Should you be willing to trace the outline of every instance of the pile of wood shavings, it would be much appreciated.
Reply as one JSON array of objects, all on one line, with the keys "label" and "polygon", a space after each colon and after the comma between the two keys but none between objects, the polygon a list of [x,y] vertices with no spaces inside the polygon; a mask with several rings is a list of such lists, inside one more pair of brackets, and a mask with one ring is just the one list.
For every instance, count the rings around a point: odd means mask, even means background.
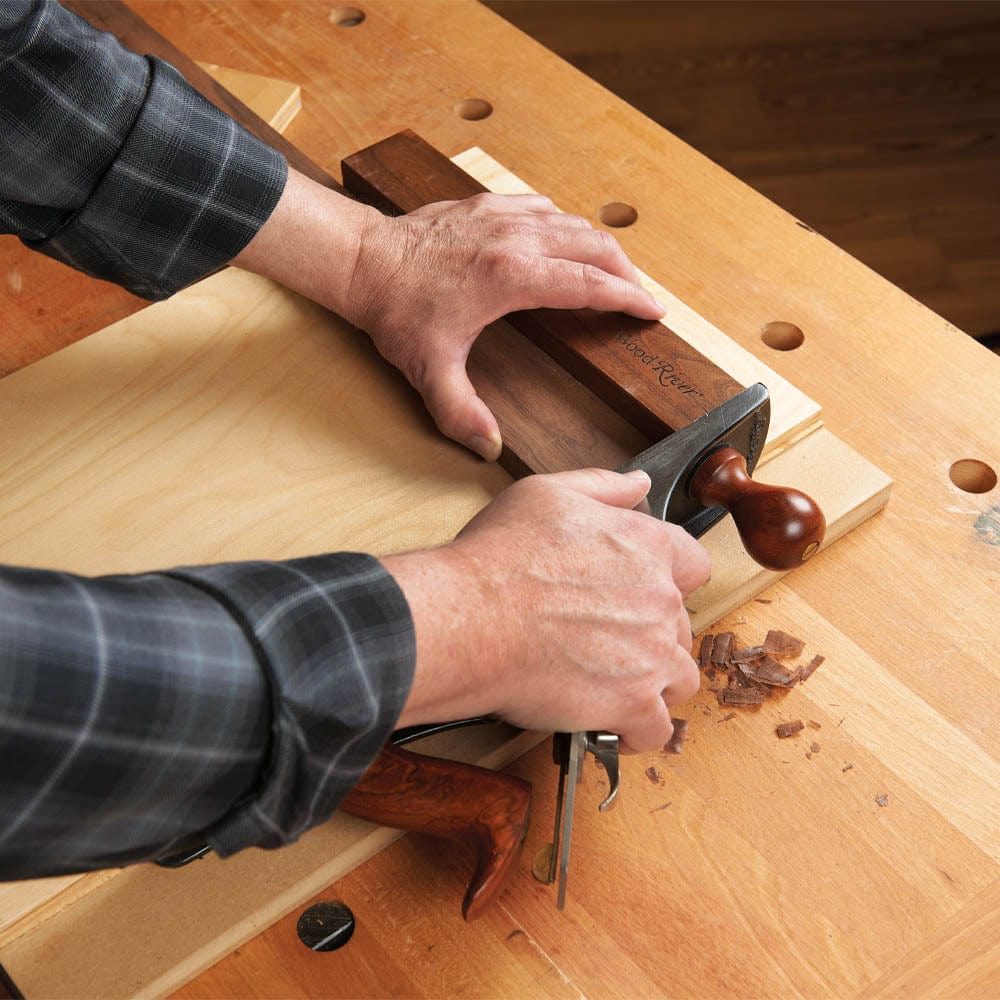
[{"label": "pile of wood shavings", "polygon": [[805,682],[825,660],[819,653],[806,663],[788,667],[781,661],[801,657],[806,642],[779,630],[770,630],[762,644],[743,648],[734,633],[707,634],[702,637],[698,661],[720,706],[745,707],[761,705],[776,692],[789,690],[797,684]]}]

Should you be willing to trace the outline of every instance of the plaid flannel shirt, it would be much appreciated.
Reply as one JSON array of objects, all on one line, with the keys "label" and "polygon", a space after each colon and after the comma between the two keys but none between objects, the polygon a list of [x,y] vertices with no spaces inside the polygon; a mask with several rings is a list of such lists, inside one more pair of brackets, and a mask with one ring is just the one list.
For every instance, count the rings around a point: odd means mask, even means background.
[{"label": "plaid flannel shirt", "polygon": [[[0,880],[82,871],[156,857],[198,834],[224,856],[251,845],[279,847],[330,816],[388,738],[410,690],[415,658],[413,624],[402,592],[375,558],[344,553],[278,563],[237,563],[95,579],[39,569],[0,567]],[[0,0],[0,224],[41,251],[149,297],[162,297],[218,267],[242,249],[271,213],[287,177],[285,162],[191,90],[170,66],[130,53],[56,4]]]}]

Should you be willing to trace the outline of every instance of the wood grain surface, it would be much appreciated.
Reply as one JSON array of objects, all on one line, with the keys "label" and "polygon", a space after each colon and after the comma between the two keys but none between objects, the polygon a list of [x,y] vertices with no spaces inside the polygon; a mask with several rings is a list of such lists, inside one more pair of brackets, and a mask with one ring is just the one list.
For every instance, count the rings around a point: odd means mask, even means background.
[{"label": "wood grain surface", "polygon": [[[754,642],[772,627],[798,634],[827,659],[812,679],[780,701],[726,720],[706,689],[685,709],[692,733],[681,757],[644,756],[624,762],[625,798],[615,814],[597,814],[597,776],[589,766],[581,793],[567,912],[555,912],[552,893],[523,870],[495,913],[472,925],[461,925],[453,908],[469,863],[408,836],[322,894],[345,899],[359,918],[359,931],[343,951],[313,955],[296,940],[293,914],[184,988],[183,996],[605,996],[994,997],[1000,992],[998,870],[997,592],[1000,585],[1000,490],[996,489],[999,360],[822,237],[475,3],[370,2],[354,28],[335,23],[328,3],[142,3],[135,9],[193,58],[302,82],[303,109],[287,133],[310,156],[327,165],[401,128],[411,127],[449,155],[478,144],[564,208],[596,220],[603,204],[623,201],[637,209],[637,222],[614,232],[639,267],[660,279],[681,301],[821,404],[827,428],[884,469],[897,484],[889,508],[800,570],[720,622]],[[35,310],[57,308],[59,299],[22,273],[0,288],[25,348],[52,349],[34,322]],[[536,824],[524,860],[548,838],[555,777],[543,745],[512,767],[537,785]],[[104,295],[94,291],[88,311],[84,296],[70,297],[69,325],[103,326]],[[774,352],[760,339],[768,323],[792,323],[804,336],[796,350]],[[796,716],[822,726],[779,743],[773,726]],[[488,102],[493,113],[474,120],[460,115],[470,97]],[[969,477],[949,474],[958,460],[978,461]]]}]

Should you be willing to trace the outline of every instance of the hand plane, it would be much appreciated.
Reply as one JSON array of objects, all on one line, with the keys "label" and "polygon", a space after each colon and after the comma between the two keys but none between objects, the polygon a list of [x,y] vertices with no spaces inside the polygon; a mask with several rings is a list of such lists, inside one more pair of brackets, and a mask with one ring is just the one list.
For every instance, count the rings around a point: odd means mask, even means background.
[{"label": "hand plane", "polygon": [[[769,424],[769,397],[765,387],[757,383],[624,464],[619,471],[645,470],[652,484],[643,506],[645,513],[679,524],[698,538],[730,510],[750,554],[771,568],[788,568],[807,560],[821,545],[826,519],[812,500],[797,490],[760,484],[748,478],[760,457]],[[375,766],[342,804],[342,810],[380,823],[452,837],[470,837],[477,846],[478,863],[462,907],[467,920],[481,914],[500,894],[527,829],[531,787],[519,779],[469,765],[444,762],[399,750],[399,745],[445,729],[490,720],[474,719],[398,732],[391,753],[396,765],[388,769]],[[610,732],[556,733],[553,754],[560,771],[554,836],[549,881],[559,878],[557,906],[564,908],[575,795],[585,753],[594,753],[609,777],[610,791],[599,807],[604,811],[614,803],[619,789],[618,737]],[[449,796],[456,810],[451,818],[440,815],[445,800],[441,793],[441,775],[431,769],[445,763],[457,771],[462,790]],[[435,797],[435,825],[428,823],[429,796]]]}]

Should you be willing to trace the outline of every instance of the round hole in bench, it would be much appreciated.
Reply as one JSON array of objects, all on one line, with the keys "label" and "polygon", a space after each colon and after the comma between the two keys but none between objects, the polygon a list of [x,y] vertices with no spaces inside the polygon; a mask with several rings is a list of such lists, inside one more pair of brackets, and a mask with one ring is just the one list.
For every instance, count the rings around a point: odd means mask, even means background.
[{"label": "round hole in bench", "polygon": [[335,7],[330,11],[329,20],[337,26],[346,28],[358,26],[365,20],[365,13],[356,7]]},{"label": "round hole in bench", "polygon": [[621,228],[629,226],[635,223],[638,217],[637,210],[629,204],[620,202],[612,202],[602,205],[598,211],[598,218],[604,225],[615,228]]},{"label": "round hole in bench", "polygon": [[962,459],[953,463],[948,472],[952,483],[965,492],[974,493],[986,493],[993,489],[997,484],[998,479],[996,471],[986,463],[977,459]]},{"label": "round hole in bench", "polygon": [[455,106],[455,113],[460,117],[467,120],[475,121],[482,120],[490,116],[493,111],[493,107],[488,101],[477,98],[471,98],[458,102]]},{"label": "round hole in bench", "polygon": [[801,328],[789,322],[781,321],[774,321],[767,324],[763,329],[761,336],[762,341],[770,348],[781,351],[789,351],[800,347],[804,341],[804,335]]}]

